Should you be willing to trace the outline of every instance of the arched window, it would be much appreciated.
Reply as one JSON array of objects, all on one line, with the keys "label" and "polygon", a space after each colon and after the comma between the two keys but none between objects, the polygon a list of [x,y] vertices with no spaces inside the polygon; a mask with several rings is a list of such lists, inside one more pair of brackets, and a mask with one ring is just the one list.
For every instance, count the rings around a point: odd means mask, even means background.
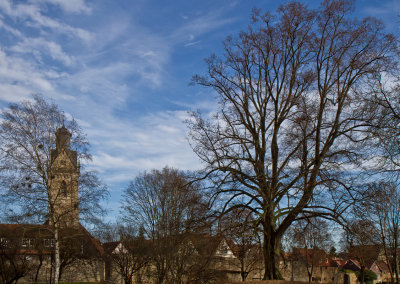
[{"label": "arched window", "polygon": [[65,181],[62,181],[61,186],[61,194],[62,196],[67,197],[67,186]]}]

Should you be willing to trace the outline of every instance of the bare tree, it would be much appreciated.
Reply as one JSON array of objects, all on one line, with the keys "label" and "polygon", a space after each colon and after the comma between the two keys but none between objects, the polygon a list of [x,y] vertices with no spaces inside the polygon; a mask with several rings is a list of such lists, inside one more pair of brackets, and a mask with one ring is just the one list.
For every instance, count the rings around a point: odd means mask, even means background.
[{"label": "bare tree", "polygon": [[396,68],[395,70],[381,74],[377,74],[377,79],[371,83],[374,96],[368,102],[368,111],[374,114],[370,128],[370,132],[374,138],[372,145],[377,154],[373,155],[374,163],[366,163],[368,169],[368,173],[378,174],[378,179],[382,179],[382,174],[387,180],[374,182],[370,186],[370,192],[364,204],[368,209],[368,217],[374,222],[376,222],[380,237],[380,241],[385,251],[386,261],[390,270],[393,282],[399,283],[399,266],[398,261],[399,233],[399,228],[400,198],[398,190],[399,170],[400,165],[399,160],[400,154],[399,150],[400,110],[399,103],[400,91],[399,75]]},{"label": "bare tree", "polygon": [[[166,281],[170,281],[174,283],[181,283],[184,269],[174,269],[187,264],[187,257],[181,256],[190,233],[203,228],[207,210],[207,205],[199,193],[197,185],[189,182],[187,175],[183,172],[175,169],[167,167],[161,170],[154,170],[140,174],[130,183],[123,196],[124,198],[122,202],[123,215],[128,224],[135,225],[141,225],[144,229],[144,236],[150,240],[152,244],[153,263],[156,271],[156,282],[161,284]],[[184,262],[179,265],[177,262]]]},{"label": "bare tree", "polygon": [[[60,272],[60,246],[59,241],[60,217],[54,211],[58,201],[61,197],[50,192],[52,180],[51,158],[51,150],[55,148],[55,134],[57,129],[64,125],[72,132],[71,147],[78,152],[78,162],[85,162],[91,159],[88,149],[89,143],[74,119],[68,120],[56,104],[46,101],[42,96],[33,96],[33,100],[11,105],[2,112],[2,121],[0,125],[0,170],[4,211],[9,221],[20,222],[35,222],[48,220],[53,227],[53,231],[55,242],[55,272],[54,283],[58,283],[58,279]],[[96,214],[103,213],[99,201],[106,196],[106,190],[93,172],[86,171],[81,165],[80,169],[82,173],[80,177],[79,206],[81,215],[93,218]]]},{"label": "bare tree", "polygon": [[259,268],[262,260],[261,240],[259,234],[255,225],[256,221],[253,217],[251,211],[247,210],[241,210],[234,210],[224,215],[220,221],[222,233],[231,244],[230,246],[239,262],[239,269],[240,267],[242,281],[245,281],[249,274]]},{"label": "bare tree", "polygon": [[[89,264],[91,260],[98,260],[102,259],[101,252],[97,246],[93,243],[97,241],[92,238],[92,237],[85,229],[81,228],[74,228],[69,227],[65,228],[61,228],[59,241],[60,245],[60,259],[59,280],[63,279],[63,276],[69,267],[85,262]],[[91,267],[95,269],[94,267],[96,264]],[[87,267],[86,269],[91,270]]]},{"label": "bare tree", "polygon": [[373,149],[378,155],[372,155],[373,163],[368,163],[366,167],[371,171],[380,173],[393,174],[394,178],[398,179],[399,168],[400,164],[399,161],[400,151],[398,135],[400,128],[400,86],[399,75],[396,68],[390,72],[381,73],[376,75],[376,79],[371,81],[370,84],[373,96],[364,98],[367,101],[366,110],[372,114],[370,123],[369,132],[375,139],[368,142]]},{"label": "bare tree", "polygon": [[32,258],[27,250],[23,250],[22,243],[22,236],[11,239],[3,239],[0,243],[0,279],[2,284],[10,284],[17,283],[19,279],[20,279],[26,276],[30,273],[35,270],[35,266],[32,262]]},{"label": "bare tree", "polygon": [[[327,258],[328,254],[325,252],[332,246],[332,240],[329,225],[326,221],[317,219],[312,220],[306,219],[301,221],[294,223],[293,229],[293,243],[305,252],[301,255],[295,255],[296,258],[303,261],[307,269],[308,277],[310,282],[312,282],[312,277],[315,266],[317,265]],[[294,254],[299,254],[299,250],[293,249]]]},{"label": "bare tree", "polygon": [[360,266],[360,282],[364,284],[365,272],[373,262],[373,261],[377,260],[381,247],[379,243],[379,237],[375,222],[372,221],[365,218],[362,219],[354,219],[349,221],[346,227],[345,236],[344,240],[346,240],[345,244],[346,244],[348,253],[348,257],[355,259],[359,262]]},{"label": "bare tree", "polygon": [[386,262],[388,266],[392,279],[392,283],[399,283],[399,258],[398,254],[399,250],[400,235],[400,195],[397,186],[394,182],[381,181],[370,184],[369,196],[366,199],[367,201],[361,204],[360,212],[358,215],[368,222],[374,222],[377,233],[375,242],[381,246],[384,252]]},{"label": "bare tree", "polygon": [[[318,10],[310,10],[302,3],[292,2],[279,8],[276,18],[268,13],[261,15],[256,11],[253,23],[248,31],[240,33],[238,37],[230,37],[224,42],[225,51],[222,59],[214,55],[207,60],[208,72],[206,76],[194,76],[193,82],[213,89],[218,95],[220,105],[219,110],[212,119],[205,119],[197,112],[189,121],[191,145],[194,151],[206,165],[206,175],[214,180],[214,200],[226,200],[221,210],[225,212],[241,206],[251,210],[262,228],[264,243],[265,280],[280,278],[276,264],[276,253],[279,249],[281,237],[300,213],[308,211],[311,216],[316,210],[307,210],[316,192],[323,192],[334,183],[343,185],[344,181],[333,176],[357,159],[356,142],[367,138],[361,134],[366,127],[361,98],[358,92],[365,91],[369,80],[374,80],[374,74],[392,68],[392,55],[396,47],[395,38],[383,31],[382,25],[377,19],[367,18],[360,21],[351,19],[352,4],[347,1],[332,1],[326,0]],[[323,216],[333,219],[339,216],[326,207]]]},{"label": "bare tree", "polygon": [[133,280],[141,278],[140,272],[149,264],[152,255],[151,246],[151,242],[145,240],[143,236],[136,234],[136,230],[122,226],[118,226],[116,234],[118,237],[118,241],[110,242],[105,244],[106,252],[106,260],[113,270],[115,270],[122,278],[125,284],[131,284]]}]

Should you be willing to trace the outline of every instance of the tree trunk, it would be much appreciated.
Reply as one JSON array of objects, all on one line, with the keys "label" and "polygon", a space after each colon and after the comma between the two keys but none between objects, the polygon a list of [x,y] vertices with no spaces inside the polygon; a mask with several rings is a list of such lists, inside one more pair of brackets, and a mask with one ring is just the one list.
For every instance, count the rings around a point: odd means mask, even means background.
[{"label": "tree trunk", "polygon": [[158,284],[162,284],[164,282],[165,274],[165,259],[163,258],[159,259],[157,259],[158,263],[156,264],[157,268],[157,276],[156,283]]},{"label": "tree trunk", "polygon": [[362,265],[361,267],[360,274],[360,280],[361,284],[364,284],[365,282],[365,278],[364,280],[365,276],[365,266]]},{"label": "tree trunk", "polygon": [[132,284],[132,276],[127,276],[129,277],[125,277],[124,282],[126,284]]},{"label": "tree trunk", "polygon": [[54,223],[54,228],[55,246],[55,260],[54,267],[55,265],[54,278],[54,284],[58,284],[59,283],[60,267],[60,253],[59,234],[58,227],[57,223]]},{"label": "tree trunk", "polygon": [[[307,267],[308,279],[309,277],[308,282],[311,283],[312,281],[313,267],[312,265],[311,267],[311,271],[309,271],[308,265],[306,262]],[[308,261],[307,256],[306,254],[306,261]]]},{"label": "tree trunk", "polygon": [[278,250],[279,240],[277,237],[276,233],[273,229],[272,225],[269,226],[265,225],[264,230],[264,242],[263,246],[264,258],[264,266],[265,270],[263,280],[283,279],[280,274],[279,270],[276,266],[276,251]]},{"label": "tree trunk", "polygon": [[241,261],[240,259],[241,265],[241,277],[243,282],[245,281],[249,273],[246,271],[245,266],[243,258]]},{"label": "tree trunk", "polygon": [[[398,225],[398,221],[397,220],[393,222],[393,244],[392,251],[393,249],[393,254],[392,259],[393,257],[393,265],[395,276],[395,280],[397,284],[399,284],[399,272],[398,253]],[[392,275],[392,281],[394,277]]]},{"label": "tree trunk", "polygon": [[397,247],[395,248],[394,257],[394,266],[396,279],[396,283],[399,284],[399,265],[398,260]]},{"label": "tree trunk", "polygon": [[[38,278],[40,270],[43,264],[43,257],[44,256],[40,255],[39,259],[39,263],[38,267],[36,271],[35,278],[34,282],[36,283],[38,282]],[[39,252],[42,254],[44,252]]]}]

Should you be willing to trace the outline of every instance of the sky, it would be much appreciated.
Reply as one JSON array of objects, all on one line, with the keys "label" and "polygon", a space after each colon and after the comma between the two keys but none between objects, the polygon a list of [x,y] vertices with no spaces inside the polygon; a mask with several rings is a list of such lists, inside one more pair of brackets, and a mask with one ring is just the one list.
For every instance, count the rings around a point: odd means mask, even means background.
[{"label": "sky", "polygon": [[[93,159],[86,167],[96,171],[110,191],[110,199],[104,204],[110,211],[109,216],[117,216],[122,192],[139,172],[169,166],[185,170],[198,170],[202,165],[191,149],[187,137],[187,129],[184,122],[188,117],[188,111],[200,110],[204,113],[211,113],[217,109],[215,94],[211,90],[189,85],[192,75],[206,73],[205,59],[213,53],[222,54],[222,41],[229,35],[234,35],[248,26],[252,9],[256,7],[274,12],[278,6],[287,1],[267,0],[30,0],[23,1],[0,0],[0,110],[13,103],[28,99],[34,94],[40,94],[58,104],[67,115],[76,119],[90,140]],[[382,20],[389,32],[400,35],[400,0],[357,0],[355,6],[355,16],[360,17],[374,16]],[[314,0],[302,1],[315,8],[321,2]]]}]

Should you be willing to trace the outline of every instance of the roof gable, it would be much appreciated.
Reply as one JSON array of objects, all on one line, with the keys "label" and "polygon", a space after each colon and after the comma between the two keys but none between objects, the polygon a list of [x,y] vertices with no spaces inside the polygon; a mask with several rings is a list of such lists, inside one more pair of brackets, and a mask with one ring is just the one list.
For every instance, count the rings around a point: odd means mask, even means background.
[{"label": "roof gable", "polygon": [[232,250],[228,244],[226,240],[227,239],[223,239],[220,241],[215,253],[216,256],[225,257],[235,257],[235,256]]}]

